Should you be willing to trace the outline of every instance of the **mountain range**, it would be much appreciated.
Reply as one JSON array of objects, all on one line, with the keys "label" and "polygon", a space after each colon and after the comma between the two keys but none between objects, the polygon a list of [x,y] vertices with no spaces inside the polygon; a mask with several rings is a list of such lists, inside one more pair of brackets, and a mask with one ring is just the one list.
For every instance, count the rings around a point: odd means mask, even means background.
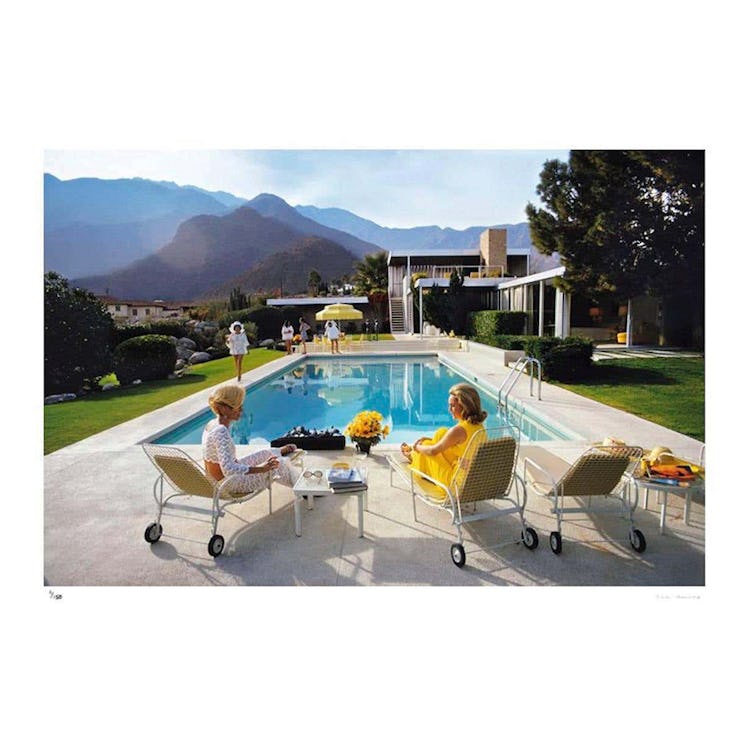
[{"label": "mountain range", "polygon": [[[282,290],[284,294],[304,293],[310,270],[317,270],[325,281],[353,274],[357,262],[366,254],[386,249],[477,248],[484,225],[461,230],[428,226],[405,229],[384,227],[343,209],[299,205],[294,208],[278,196],[263,193],[248,201],[225,192],[210,192],[194,186],[181,187],[173,183],[138,179],[103,180],[90,178],[64,181],[45,173],[45,270],[54,270],[92,291],[124,298],[196,299],[227,295],[236,286],[246,292]],[[527,223],[513,225],[505,224],[508,247],[526,247],[531,245]],[[544,269],[551,259],[535,254],[535,269]]]},{"label": "mountain range", "polygon": [[393,250],[416,249],[446,249],[473,248],[478,246],[480,234],[487,228],[505,228],[507,232],[507,246],[516,248],[520,247],[525,248],[531,245],[528,224],[493,224],[489,226],[477,226],[459,230],[434,226],[425,226],[410,228],[393,228],[383,227],[346,210],[338,208],[319,208],[309,205],[295,205],[296,211],[317,222],[349,233],[375,244]]},{"label": "mountain range", "polygon": [[54,270],[67,278],[107,272],[148,255],[171,240],[182,222],[198,214],[224,215],[247,201],[224,192],[209,192],[196,187],[181,187],[171,182],[156,182],[139,178],[110,180],[91,178],[60,180],[50,174],[44,174],[44,270]]},{"label": "mountain range", "polygon": [[263,216],[246,205],[224,216],[200,215],[183,222],[170,242],[154,253],[125,267],[107,274],[74,279],[75,284],[96,292],[124,298],[194,299],[227,296],[233,287],[240,287],[245,291],[272,291],[282,286],[284,293],[299,293],[305,290],[309,271],[315,267],[324,278],[332,277],[318,263],[325,258],[333,258],[332,267],[337,271],[352,273],[357,258],[346,248],[327,239],[310,236],[276,219]]}]

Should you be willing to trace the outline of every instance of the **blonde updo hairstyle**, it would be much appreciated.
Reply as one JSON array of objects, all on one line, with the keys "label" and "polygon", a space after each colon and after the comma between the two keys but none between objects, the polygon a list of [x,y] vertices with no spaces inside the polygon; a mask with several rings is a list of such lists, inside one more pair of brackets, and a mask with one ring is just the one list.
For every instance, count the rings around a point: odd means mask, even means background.
[{"label": "blonde updo hairstyle", "polygon": [[221,405],[233,409],[237,409],[243,404],[246,394],[244,388],[237,385],[224,385],[215,389],[208,399],[209,406],[214,413],[219,416],[224,415],[221,411]]},{"label": "blonde updo hairstyle", "polygon": [[461,419],[473,424],[478,424],[483,422],[487,417],[487,412],[483,410],[479,393],[474,387],[464,383],[460,383],[450,388],[449,394],[455,396],[462,410]]}]

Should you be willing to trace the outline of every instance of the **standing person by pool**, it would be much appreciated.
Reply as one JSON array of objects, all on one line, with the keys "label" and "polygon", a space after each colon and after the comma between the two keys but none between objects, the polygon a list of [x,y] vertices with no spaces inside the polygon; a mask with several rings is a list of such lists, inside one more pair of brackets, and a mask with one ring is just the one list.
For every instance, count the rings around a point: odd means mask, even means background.
[{"label": "standing person by pool", "polygon": [[206,472],[216,480],[221,480],[228,475],[236,475],[231,484],[231,490],[237,493],[253,491],[266,485],[265,473],[275,471],[277,481],[292,487],[295,477],[292,473],[289,461],[284,457],[297,450],[295,445],[286,445],[280,449],[281,458],[268,449],[258,451],[237,460],[235,444],[229,431],[230,424],[241,417],[245,394],[244,388],[238,385],[225,385],[217,388],[210,396],[208,402],[211,409],[218,417],[206,424],[202,437],[202,451]]},{"label": "standing person by pool", "polygon": [[306,344],[308,340],[309,334],[311,327],[301,316],[299,319],[299,335],[300,335],[303,354],[307,354]]},{"label": "standing person by pool", "polygon": [[283,325],[281,329],[281,337],[285,344],[286,351],[286,355],[290,355],[292,351],[291,347],[294,334],[294,328],[287,319]]},{"label": "standing person by pool", "polygon": [[483,410],[478,390],[465,383],[460,383],[450,388],[448,402],[449,413],[458,422],[450,428],[443,427],[437,430],[431,438],[422,437],[416,440],[412,446],[405,443],[401,444],[401,451],[416,469],[434,478],[444,485],[448,485],[471,438],[478,431],[486,429],[483,424],[488,414]]},{"label": "standing person by pool", "polygon": [[249,344],[243,325],[236,320],[230,327],[230,332],[226,337],[226,342],[230,352],[234,359],[236,368],[237,381],[241,381],[242,369],[242,361],[243,357],[247,352]]},{"label": "standing person by pool", "polygon": [[340,353],[339,346],[339,340],[340,332],[335,320],[329,320],[326,324],[326,333],[331,345],[331,354]]}]

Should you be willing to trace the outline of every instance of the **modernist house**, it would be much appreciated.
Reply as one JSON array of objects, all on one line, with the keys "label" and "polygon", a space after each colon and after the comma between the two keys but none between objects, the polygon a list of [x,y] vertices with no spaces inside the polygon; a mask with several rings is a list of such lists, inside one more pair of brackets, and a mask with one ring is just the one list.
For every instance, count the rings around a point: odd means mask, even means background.
[{"label": "modernist house", "polygon": [[[463,287],[474,296],[474,308],[527,312],[526,333],[561,337],[580,335],[602,342],[615,342],[618,334],[627,333],[618,341],[630,344],[656,344],[662,331],[663,308],[659,300],[642,296],[604,309],[582,297],[572,295],[556,288],[554,281],[565,274],[565,267],[555,267],[530,274],[532,248],[507,248],[507,229],[487,229],[481,234],[478,249],[439,249],[393,250],[388,253],[388,309],[384,308],[382,316],[389,314],[390,330],[394,333],[423,335],[428,328],[421,316],[423,295],[435,286],[448,288],[452,271],[457,270],[464,278]],[[309,309],[303,316],[315,327],[314,314],[329,303],[341,302],[353,305],[372,321],[378,314],[365,296],[332,296],[328,297],[289,297],[266,300],[269,307],[292,305]]]},{"label": "modernist house", "polygon": [[477,296],[476,307],[487,309],[520,310],[528,312],[528,333],[566,336],[570,334],[570,298],[553,287],[553,279],[564,273],[564,268],[557,268],[530,275],[531,248],[506,248],[506,229],[487,229],[481,235],[478,249],[410,250],[390,251],[388,258],[388,289],[390,308],[390,324],[393,332],[412,333],[423,330],[424,324],[419,311],[423,295],[435,286],[447,287],[453,270],[464,276],[464,289]]},{"label": "modernist house", "polygon": [[[285,297],[266,300],[266,305],[274,307],[294,306],[304,310],[302,316],[311,326],[313,331],[321,332],[323,326],[315,320],[315,315],[327,305],[335,303],[348,304],[362,312],[364,320],[368,319],[373,323],[375,314],[366,296],[339,295],[320,297]],[[298,319],[289,320],[298,332]],[[361,327],[364,322],[356,322],[356,328]],[[344,326],[345,321],[341,321]]]},{"label": "modernist house", "polygon": [[506,229],[487,229],[481,234],[478,249],[390,251],[388,258],[388,285],[391,330],[396,333],[423,333],[424,322],[420,315],[422,296],[435,286],[448,287],[453,269],[465,277],[463,287],[476,296],[476,308],[526,312],[528,316],[525,333],[563,337],[581,334],[596,341],[615,341],[618,333],[626,332],[625,343],[655,344],[661,332],[663,311],[660,301],[647,297],[639,297],[610,309],[602,309],[581,297],[575,297],[554,287],[554,280],[564,275],[565,268],[557,267],[530,274],[531,248],[506,248]]}]

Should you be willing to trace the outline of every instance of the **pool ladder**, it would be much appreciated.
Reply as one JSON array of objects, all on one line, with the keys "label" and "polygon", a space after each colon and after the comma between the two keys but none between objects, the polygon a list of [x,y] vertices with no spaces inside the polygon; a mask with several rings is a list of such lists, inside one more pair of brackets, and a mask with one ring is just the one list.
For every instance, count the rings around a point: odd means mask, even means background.
[{"label": "pool ladder", "polygon": [[528,356],[524,356],[517,360],[509,373],[500,387],[498,393],[498,406],[499,414],[503,414],[508,418],[508,398],[509,394],[521,375],[524,373],[528,365],[530,366],[530,397],[533,397],[533,378],[537,375],[537,400],[541,401],[541,365],[538,359]]}]

